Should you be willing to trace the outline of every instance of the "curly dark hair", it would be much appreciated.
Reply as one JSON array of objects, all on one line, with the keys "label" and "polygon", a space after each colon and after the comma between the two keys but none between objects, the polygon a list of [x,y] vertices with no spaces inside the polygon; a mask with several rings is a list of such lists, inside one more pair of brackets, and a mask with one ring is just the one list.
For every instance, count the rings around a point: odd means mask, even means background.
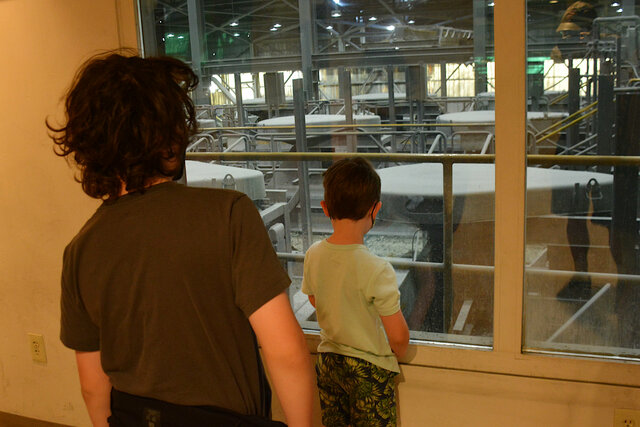
[{"label": "curly dark hair", "polygon": [[184,155],[189,139],[197,130],[194,105],[188,94],[198,85],[198,78],[188,65],[176,59],[168,57],[152,57],[126,56],[119,53],[110,52],[92,57],[82,65],[65,97],[66,124],[58,128],[46,123],[55,146],[54,151],[59,156],[73,159],[80,171],[80,177],[76,179],[80,182],[85,193],[92,197],[109,200],[117,199],[124,183],[127,192],[143,191],[153,180],[161,177],[178,178],[182,173]]},{"label": "curly dark hair", "polygon": [[340,159],[330,166],[323,174],[324,199],[331,219],[347,219],[358,220],[366,216],[370,208],[380,200],[381,186],[381,180],[372,164],[367,160],[361,157]]}]

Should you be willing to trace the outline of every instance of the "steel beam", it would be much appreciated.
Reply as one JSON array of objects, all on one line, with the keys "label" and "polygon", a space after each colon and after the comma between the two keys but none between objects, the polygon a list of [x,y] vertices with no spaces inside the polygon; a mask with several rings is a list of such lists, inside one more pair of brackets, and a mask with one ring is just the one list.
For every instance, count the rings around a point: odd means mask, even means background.
[{"label": "steel beam", "polygon": [[313,33],[315,30],[313,23],[312,15],[311,0],[299,0],[299,10],[300,46],[302,71],[305,95],[305,99],[311,99],[313,96],[313,77],[312,73],[313,67],[312,61],[313,45]]}]

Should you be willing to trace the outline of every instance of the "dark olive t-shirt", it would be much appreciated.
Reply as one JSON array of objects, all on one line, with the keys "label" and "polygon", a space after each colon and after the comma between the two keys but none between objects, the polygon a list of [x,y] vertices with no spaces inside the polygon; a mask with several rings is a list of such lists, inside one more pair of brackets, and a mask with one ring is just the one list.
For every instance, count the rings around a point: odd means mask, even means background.
[{"label": "dark olive t-shirt", "polygon": [[153,186],[145,192],[126,195],[111,203],[103,203],[65,250],[62,277],[61,320],[61,340],[66,346],[79,351],[100,351],[103,368],[115,388],[128,393],[185,405],[214,405],[247,414],[265,415],[265,379],[248,316],[289,286],[290,281],[275,254],[258,212],[246,195],[235,191],[194,188],[168,182]]}]

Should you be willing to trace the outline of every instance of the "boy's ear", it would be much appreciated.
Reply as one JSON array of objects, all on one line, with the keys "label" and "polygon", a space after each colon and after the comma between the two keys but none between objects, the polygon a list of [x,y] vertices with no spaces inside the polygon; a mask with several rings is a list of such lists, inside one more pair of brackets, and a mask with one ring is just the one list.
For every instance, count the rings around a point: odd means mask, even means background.
[{"label": "boy's ear", "polygon": [[372,214],[374,218],[376,217],[378,213],[381,208],[382,204],[381,201],[379,201],[373,206],[372,210]]},{"label": "boy's ear", "polygon": [[323,199],[320,203],[324,213],[328,218],[331,218],[329,213],[328,210],[327,206],[324,200]]}]

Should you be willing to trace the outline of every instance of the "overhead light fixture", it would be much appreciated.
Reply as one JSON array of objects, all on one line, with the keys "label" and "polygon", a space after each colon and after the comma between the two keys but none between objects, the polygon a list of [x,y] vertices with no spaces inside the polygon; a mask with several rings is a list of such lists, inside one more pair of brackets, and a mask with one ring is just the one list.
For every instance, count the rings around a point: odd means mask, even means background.
[{"label": "overhead light fixture", "polygon": [[389,31],[393,31],[395,30],[395,26],[394,25],[390,25],[385,28]]},{"label": "overhead light fixture", "polygon": [[397,45],[395,48],[395,50],[399,50],[400,49]]},{"label": "overhead light fixture", "polygon": [[495,2],[491,2],[487,5],[490,7],[494,7],[495,6]]},{"label": "overhead light fixture", "polygon": [[238,22],[233,22],[229,25],[232,27],[235,27],[239,25]]},{"label": "overhead light fixture", "polygon": [[409,19],[408,24],[414,24],[415,22],[413,19],[411,20],[410,21]]},{"label": "overhead light fixture", "polygon": [[340,0],[333,0],[333,1],[336,5],[340,5]]},{"label": "overhead light fixture", "polygon": [[549,3],[552,4],[557,4],[558,2],[558,0],[550,0]]},{"label": "overhead light fixture", "polygon": [[278,29],[274,27],[273,27],[269,30],[272,31],[277,31]]},{"label": "overhead light fixture", "polygon": [[331,13],[331,16],[335,18],[337,17],[341,17],[341,12],[336,10]]},{"label": "overhead light fixture", "polygon": [[272,27],[276,28],[280,28],[281,26],[281,24],[277,23]]},{"label": "overhead light fixture", "polygon": [[374,16],[371,17],[367,20],[371,21],[375,21],[378,19]]},{"label": "overhead light fixture", "polygon": [[175,35],[173,33],[169,33],[165,36],[168,38],[173,38]]},{"label": "overhead light fixture", "polygon": [[176,38],[180,39],[184,39],[184,36],[182,35],[180,35]]},{"label": "overhead light fixture", "polygon": [[239,35],[241,34],[237,33],[232,34],[236,37],[241,36]]},{"label": "overhead light fixture", "polygon": [[331,30],[334,28],[330,25],[324,28],[328,29],[326,30]]},{"label": "overhead light fixture", "polygon": [[613,2],[611,5],[611,7],[619,7],[620,5],[620,3],[618,2]]},{"label": "overhead light fixture", "polygon": [[620,8],[615,11],[618,13],[622,13],[623,12],[623,8]]}]

